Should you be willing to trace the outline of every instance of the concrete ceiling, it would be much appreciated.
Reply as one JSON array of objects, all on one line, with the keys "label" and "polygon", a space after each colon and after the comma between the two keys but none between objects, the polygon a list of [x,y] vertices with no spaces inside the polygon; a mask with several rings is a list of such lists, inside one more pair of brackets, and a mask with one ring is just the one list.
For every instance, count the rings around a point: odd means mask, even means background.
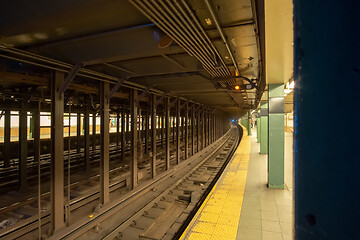
[{"label": "concrete ceiling", "polygon": [[[132,76],[131,81],[193,100],[236,116],[240,115],[247,109],[255,106],[256,90],[236,91],[231,87],[236,84],[248,84],[241,78],[220,78],[213,79],[198,59],[191,55],[175,41],[169,46],[165,48],[159,48],[159,42],[166,34],[155,24],[128,1],[99,0],[84,0],[74,1],[66,0],[51,2],[43,0],[28,1],[22,0],[12,0],[2,4],[2,13],[0,17],[0,45],[16,48],[72,64],[85,61],[86,68],[117,77]],[[260,69],[259,60],[260,52],[255,31],[257,20],[254,16],[254,7],[251,0],[212,0],[210,3],[218,20],[233,54],[239,71],[238,75],[256,81],[257,87],[261,80],[259,76]],[[223,60],[233,77],[236,75],[233,62],[210,13],[203,1],[187,0],[188,4]],[[38,74],[39,68],[24,64],[19,64],[6,58],[0,58],[0,70],[7,70],[23,72],[30,69]],[[86,79],[76,78],[77,83],[91,84]],[[225,89],[219,82],[227,83],[229,89]],[[0,51],[4,55],[9,53]]]}]

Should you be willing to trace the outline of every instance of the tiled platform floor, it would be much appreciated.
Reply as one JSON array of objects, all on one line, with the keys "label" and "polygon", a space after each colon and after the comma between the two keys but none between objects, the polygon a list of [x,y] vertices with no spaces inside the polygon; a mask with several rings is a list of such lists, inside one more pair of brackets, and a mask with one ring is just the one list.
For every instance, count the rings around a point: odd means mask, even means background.
[{"label": "tiled platform floor", "polygon": [[260,144],[256,142],[256,135],[251,136],[251,153],[249,162],[247,179],[242,209],[238,227],[237,240],[292,240],[293,216],[292,181],[292,133],[285,133],[285,178],[286,190],[271,189],[267,188],[267,155],[263,155],[259,154],[259,148]]},{"label": "tiled platform floor", "polygon": [[243,139],[226,169],[209,195],[180,239],[191,239],[198,240],[202,239],[211,240],[223,239],[266,240],[292,240],[293,213],[292,186],[292,133],[285,133],[285,181],[286,189],[283,190],[267,188],[267,155],[259,153],[260,144],[256,142],[256,129],[253,129],[253,136],[248,136],[245,129]]}]

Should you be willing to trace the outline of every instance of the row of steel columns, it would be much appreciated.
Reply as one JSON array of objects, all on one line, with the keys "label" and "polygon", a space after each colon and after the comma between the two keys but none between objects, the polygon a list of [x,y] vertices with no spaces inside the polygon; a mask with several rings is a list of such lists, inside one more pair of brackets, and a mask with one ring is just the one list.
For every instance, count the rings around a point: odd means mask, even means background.
[{"label": "row of steel columns", "polygon": [[[189,144],[190,146],[190,155],[193,155],[213,142],[223,134],[221,120],[219,116],[194,103],[190,108],[187,101],[181,105],[181,100],[177,99],[172,104],[169,97],[164,97],[164,113],[158,118],[161,122],[160,135],[160,142],[162,149],[165,144],[165,170],[170,169],[170,110],[173,104],[176,110],[174,128],[175,132],[173,142],[176,147],[176,164],[180,164],[181,148],[181,134],[184,142],[184,159],[189,158]],[[64,94],[58,91],[64,81],[64,73],[55,72],[53,81],[51,81],[51,185],[50,193],[51,203],[51,232],[55,232],[65,227],[64,214],[64,119]],[[121,125],[120,121],[120,113],[117,113],[117,135],[116,140],[117,146],[121,145],[121,160],[125,158],[126,132],[130,131],[131,158],[130,165],[130,187],[135,188],[138,184],[138,154],[139,137],[138,132],[139,98],[138,91],[133,89],[130,93],[130,115],[125,113],[125,109],[121,109]],[[110,112],[109,82],[100,82],[100,89],[100,204],[104,205],[110,201],[109,182],[109,115]],[[151,150],[151,176],[156,177],[156,154],[157,148],[156,144],[157,136],[157,107],[159,103],[155,95],[151,95],[150,110],[145,119],[145,151]],[[27,111],[23,105],[19,113],[19,181],[21,188],[28,186],[27,185]],[[84,170],[90,169],[90,110],[86,106],[84,117]],[[4,141],[4,166],[10,166],[9,148],[10,140],[10,110],[5,110]],[[40,159],[40,108],[33,113],[34,129],[34,155],[36,161]],[[96,115],[93,114],[92,146],[92,150],[96,150]],[[77,151],[80,152],[80,116],[78,112],[77,145]],[[119,136],[119,128],[120,124],[122,134]],[[151,130],[149,125],[151,115]],[[181,108],[184,113],[181,117]],[[132,121],[130,125],[130,116]]]}]

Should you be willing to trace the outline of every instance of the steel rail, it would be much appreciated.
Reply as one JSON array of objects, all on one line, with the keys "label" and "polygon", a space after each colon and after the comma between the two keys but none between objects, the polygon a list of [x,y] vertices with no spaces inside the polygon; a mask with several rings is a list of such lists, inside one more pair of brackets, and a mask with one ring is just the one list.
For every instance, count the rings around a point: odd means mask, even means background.
[{"label": "steel rail", "polygon": [[[160,174],[150,182],[144,184],[126,194],[122,197],[116,202],[113,202],[108,205],[99,213],[94,215],[91,219],[87,218],[82,220],[75,226],[75,224],[66,229],[55,234],[49,238],[49,240],[60,239],[74,239],[78,237],[85,232],[96,226],[99,223],[105,220],[116,213],[128,201],[134,198],[137,198],[154,188],[158,184],[165,181],[170,178],[177,170],[189,164],[189,161],[185,160],[178,165],[171,169]],[[225,144],[230,137],[230,129],[226,134],[216,141],[220,146],[219,148]],[[209,158],[217,151],[213,150],[204,160],[201,160],[201,163],[205,162]],[[194,155],[194,157],[198,157],[204,153],[199,152]],[[200,163],[195,166],[200,168]],[[191,174],[192,170],[188,172]]]}]

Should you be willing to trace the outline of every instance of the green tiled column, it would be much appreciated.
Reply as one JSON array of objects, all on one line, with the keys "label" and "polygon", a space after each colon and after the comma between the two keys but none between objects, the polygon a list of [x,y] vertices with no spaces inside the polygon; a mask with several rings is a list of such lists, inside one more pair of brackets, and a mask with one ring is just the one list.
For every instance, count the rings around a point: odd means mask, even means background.
[{"label": "green tiled column", "polygon": [[262,103],[261,106],[260,111],[261,115],[260,120],[260,153],[263,154],[267,154],[268,152],[268,103]]},{"label": "green tiled column", "polygon": [[269,110],[268,132],[269,136],[268,161],[268,187],[273,188],[284,188],[284,84],[269,84],[268,98]]},{"label": "green tiled column", "polygon": [[257,124],[257,142],[260,143],[261,132],[260,129],[261,125],[260,120],[260,113],[258,113],[257,116],[257,122],[256,120]]}]

